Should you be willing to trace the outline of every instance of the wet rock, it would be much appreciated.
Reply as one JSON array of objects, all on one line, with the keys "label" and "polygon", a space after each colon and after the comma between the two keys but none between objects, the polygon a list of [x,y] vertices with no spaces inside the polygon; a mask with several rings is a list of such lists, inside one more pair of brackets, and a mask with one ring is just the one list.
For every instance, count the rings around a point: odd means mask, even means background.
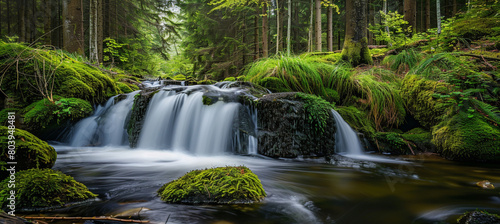
[{"label": "wet rock", "polygon": [[[321,108],[320,99],[313,99],[311,95],[301,94],[311,99],[299,97],[300,93],[276,93],[263,96],[257,101],[253,103],[258,111],[258,146],[259,154],[271,157],[277,157],[294,158],[300,155],[313,156],[321,156],[333,154],[335,142],[334,136],[335,132],[335,122],[329,108]],[[316,108],[315,112],[324,111],[328,111],[328,113],[322,113],[322,118],[326,123],[321,125],[316,123],[318,119],[306,108]]]},{"label": "wet rock", "polygon": [[130,144],[130,147],[135,148],[137,145],[142,128],[144,123],[147,110],[149,103],[155,94],[160,91],[158,86],[158,88],[152,88],[145,90],[141,91],[140,93],[135,96],[134,103],[130,117],[130,120],[128,124],[127,131]]},{"label": "wet rock", "polygon": [[141,217],[141,212],[147,211],[151,209],[143,207],[142,207],[138,208],[135,208],[124,211],[113,215],[113,217],[117,218],[128,219],[140,219]]},{"label": "wet rock", "polygon": [[492,183],[487,180],[482,180],[484,181],[480,181],[476,183],[477,186],[482,188],[485,189],[495,189],[494,185]]},{"label": "wet rock", "polygon": [[24,219],[16,216],[12,216],[2,211],[0,211],[0,223],[13,224],[30,224],[32,223]]},{"label": "wet rock", "polygon": [[458,224],[500,224],[500,216],[494,214],[490,214],[486,212],[482,211],[475,211],[473,212],[468,212],[463,215],[457,221]]}]

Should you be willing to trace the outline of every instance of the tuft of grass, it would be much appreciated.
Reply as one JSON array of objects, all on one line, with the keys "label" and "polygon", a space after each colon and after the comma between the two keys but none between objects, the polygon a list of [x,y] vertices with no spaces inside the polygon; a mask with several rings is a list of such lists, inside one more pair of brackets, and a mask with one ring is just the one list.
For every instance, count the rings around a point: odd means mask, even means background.
[{"label": "tuft of grass", "polygon": [[417,65],[422,59],[423,58],[421,54],[416,52],[412,49],[405,49],[407,50],[402,50],[402,52],[396,55],[392,55],[386,56],[382,62],[382,64],[386,65],[392,70],[397,72],[398,73],[405,73],[409,71]]}]

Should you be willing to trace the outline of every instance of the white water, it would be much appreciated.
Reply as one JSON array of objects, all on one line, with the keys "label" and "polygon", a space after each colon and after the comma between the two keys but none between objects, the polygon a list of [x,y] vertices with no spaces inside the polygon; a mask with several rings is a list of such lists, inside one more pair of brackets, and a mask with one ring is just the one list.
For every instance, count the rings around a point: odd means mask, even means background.
[{"label": "white water", "polygon": [[227,103],[219,101],[211,105],[204,105],[201,91],[194,92],[189,95],[185,93],[175,94],[175,91],[161,91],[154,96],[150,104],[138,143],[138,148],[163,149],[186,151],[199,155],[220,154],[231,150],[234,118],[238,111],[240,104],[231,102]]},{"label": "white water", "polygon": [[70,140],[70,146],[87,146],[91,145],[112,146],[119,146],[127,143],[126,125],[127,119],[133,105],[134,97],[139,91],[134,91],[136,92],[129,93],[126,98],[115,104],[114,104],[116,96],[109,99],[104,106],[99,105],[93,115],[80,121],[75,125],[72,136]]}]

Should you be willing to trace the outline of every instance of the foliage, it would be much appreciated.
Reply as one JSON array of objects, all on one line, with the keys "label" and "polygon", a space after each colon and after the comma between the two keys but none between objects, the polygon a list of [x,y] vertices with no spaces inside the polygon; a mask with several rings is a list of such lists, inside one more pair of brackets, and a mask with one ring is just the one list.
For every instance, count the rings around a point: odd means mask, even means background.
[{"label": "foliage", "polygon": [[399,54],[386,56],[382,62],[382,64],[385,64],[389,66],[391,70],[395,71],[401,74],[407,72],[415,67],[419,63],[422,58],[422,56],[414,50],[412,49],[408,49],[406,50],[402,50]]},{"label": "foliage", "polygon": [[[26,209],[33,208],[42,208],[56,206],[62,206],[68,203],[82,201],[98,196],[89,191],[87,187],[81,183],[76,181],[70,176],[66,175],[59,171],[55,171],[50,169],[32,169],[28,170],[22,171],[15,173],[16,181],[16,208],[22,208]],[[8,184],[8,179],[6,179],[0,183],[1,189],[0,194],[0,204],[2,208],[6,208],[8,202],[7,198],[10,194]]]},{"label": "foliage", "polygon": [[110,38],[106,38],[104,41],[104,50],[103,48],[104,55],[103,62],[108,62],[115,63],[115,61],[118,63],[124,63],[128,61],[128,57],[122,54],[120,54],[120,50],[127,44],[123,44],[117,43],[115,39]]},{"label": "foliage", "polygon": [[265,192],[258,177],[247,168],[243,166],[233,167],[223,167],[201,170],[195,170],[188,173],[176,180],[170,182],[162,186],[158,191],[161,200],[173,203],[216,203],[220,204],[241,203],[247,203],[260,201],[266,196]]},{"label": "foliage", "polygon": [[389,46],[396,48],[403,46],[407,44],[408,40],[407,36],[409,36],[412,32],[412,27],[408,25],[408,21],[404,21],[404,15],[402,15],[397,12],[388,12],[386,15],[384,12],[380,12],[382,17],[382,23],[378,24],[370,25],[369,30],[374,34],[377,41],[383,41],[389,43]]},{"label": "foliage", "polygon": [[175,76],[171,79],[178,81],[185,81],[186,80],[186,76],[185,76],[181,74]]},{"label": "foliage", "polygon": [[304,105],[305,115],[309,123],[313,128],[316,133],[322,135],[325,130],[327,123],[328,119],[330,119],[331,110],[334,106],[318,96],[300,93],[298,93],[294,96],[304,101]]},{"label": "foliage", "polygon": [[401,134],[396,133],[392,132],[379,132],[374,135],[375,142],[378,148],[381,152],[394,154],[395,155],[403,155],[410,154],[411,152],[408,146],[408,143],[402,138]]},{"label": "foliage", "polygon": [[90,115],[92,113],[93,109],[89,102],[76,98],[63,98],[55,95],[56,102],[52,103],[46,99],[35,102],[31,104],[22,110],[24,114],[24,122],[30,131],[38,133],[47,132],[53,130],[57,127],[66,122],[75,122]]},{"label": "foliage", "polygon": [[[16,146],[15,157],[17,162],[16,167],[16,171],[18,171],[35,168],[51,168],[55,163],[57,156],[56,152],[54,148],[27,131],[20,129],[16,129],[13,133],[14,139],[9,139],[8,135],[12,133],[12,129],[10,129],[6,126],[0,126],[0,142],[1,148],[0,161],[10,161],[8,151],[8,141],[14,141]],[[2,179],[8,176],[2,171],[0,178]]]}]

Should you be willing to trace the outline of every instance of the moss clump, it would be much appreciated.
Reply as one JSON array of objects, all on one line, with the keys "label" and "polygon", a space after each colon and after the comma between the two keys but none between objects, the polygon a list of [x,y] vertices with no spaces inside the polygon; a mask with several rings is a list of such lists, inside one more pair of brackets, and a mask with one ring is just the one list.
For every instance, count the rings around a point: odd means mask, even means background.
[{"label": "moss clump", "polygon": [[465,38],[476,40],[482,38],[480,37],[498,35],[500,32],[495,28],[500,26],[500,20],[495,17],[491,18],[479,17],[474,18],[466,18],[460,19],[456,21],[452,24],[453,30],[458,36]]},{"label": "moss clump", "polygon": [[62,124],[66,122],[75,122],[90,115],[92,113],[93,109],[89,102],[76,98],[62,98],[58,96],[53,97],[56,101],[53,103],[46,99],[43,99],[34,103],[23,109],[24,114],[24,121],[29,130],[35,133],[49,132],[55,130]]},{"label": "moss clump", "polygon": [[178,81],[185,81],[186,80],[186,76],[185,76],[181,74],[175,76],[171,79]]},{"label": "moss clump", "polygon": [[224,81],[232,81],[230,82],[235,81],[236,81],[236,78],[234,77],[228,77],[223,80]]},{"label": "moss clump", "polygon": [[414,145],[421,151],[435,151],[435,146],[432,142],[432,135],[430,131],[425,130],[421,128],[415,128],[401,135],[406,141],[408,141]]},{"label": "moss clump", "polygon": [[373,64],[373,60],[371,56],[370,51],[367,46],[367,38],[365,37],[358,41],[354,41],[353,42],[352,37],[346,37],[344,47],[342,51],[341,56],[342,60],[347,61],[354,67],[363,64]]},{"label": "moss clump", "polygon": [[140,89],[135,85],[122,82],[116,82],[117,86],[121,91],[121,92],[125,93],[129,93]]},{"label": "moss clump", "polygon": [[292,91],[290,89],[286,87],[285,83],[280,79],[275,77],[266,77],[260,80],[259,80],[257,84],[266,88],[273,92],[288,92]]},{"label": "moss clump", "polygon": [[498,128],[498,123],[491,118],[483,116],[477,112],[469,113],[464,111],[460,111],[450,118],[444,120],[433,128],[433,143],[437,146],[440,153],[445,157],[452,160],[475,161],[500,161],[500,128]]},{"label": "moss clump", "polygon": [[204,105],[212,105],[214,103],[212,99],[213,98],[211,98],[207,96],[203,95],[202,97],[202,101]]},{"label": "moss clump", "polygon": [[[17,161],[16,170],[17,171],[35,168],[51,168],[55,163],[57,156],[56,152],[54,148],[30,133],[24,130],[19,129],[15,129],[14,136],[16,154],[15,152],[15,161]],[[12,141],[8,139],[9,133],[9,128],[5,126],[0,126],[0,144],[1,148],[0,161],[13,161],[9,158],[8,149],[8,141]],[[8,175],[2,171],[6,168],[2,166],[1,170],[2,170],[0,178],[4,178]]]},{"label": "moss clump", "polygon": [[447,88],[445,83],[419,78],[415,75],[407,75],[403,81],[401,89],[401,95],[406,102],[409,110],[420,123],[422,125],[428,128],[440,122],[445,114],[450,105],[443,100],[434,98],[434,94]]},{"label": "moss clump", "polygon": [[408,146],[407,142],[402,138],[401,134],[396,133],[392,132],[379,132],[374,135],[375,142],[380,152],[389,153],[396,155],[403,155],[410,154],[411,152],[410,148]]},{"label": "moss clump", "polygon": [[6,123],[8,119],[8,113],[11,112],[16,112],[20,110],[16,108],[7,108],[0,111],[0,127],[1,125],[5,125],[8,123]]},{"label": "moss clump", "polygon": [[247,168],[243,166],[237,167],[223,167],[201,170],[195,170],[190,172],[178,179],[164,185],[157,191],[162,201],[174,203],[187,203],[191,204],[204,203],[227,204],[236,203],[245,203],[258,202],[264,198],[266,194],[258,177]]},{"label": "moss clump", "polygon": [[[81,183],[74,180],[73,177],[66,175],[59,171],[55,171],[50,169],[32,169],[23,171],[16,172],[15,176],[16,180],[16,208],[42,208],[56,206],[62,206],[71,202],[77,202],[87,200],[98,196],[89,191],[87,187]],[[9,202],[7,198],[9,195],[10,188],[7,187],[8,179],[6,179],[0,183],[0,204],[2,208],[5,208]]]},{"label": "moss clump", "polygon": [[305,115],[309,123],[317,134],[323,134],[326,127],[328,121],[331,117],[331,110],[333,109],[333,105],[318,96],[301,93],[296,93],[295,97],[302,100],[304,103]]},{"label": "moss clump", "polygon": [[368,118],[366,113],[364,111],[360,111],[360,110],[353,106],[348,106],[350,107],[336,107],[335,109],[349,125],[357,131],[362,133],[368,136],[372,136],[376,132],[375,128],[375,124]]}]

